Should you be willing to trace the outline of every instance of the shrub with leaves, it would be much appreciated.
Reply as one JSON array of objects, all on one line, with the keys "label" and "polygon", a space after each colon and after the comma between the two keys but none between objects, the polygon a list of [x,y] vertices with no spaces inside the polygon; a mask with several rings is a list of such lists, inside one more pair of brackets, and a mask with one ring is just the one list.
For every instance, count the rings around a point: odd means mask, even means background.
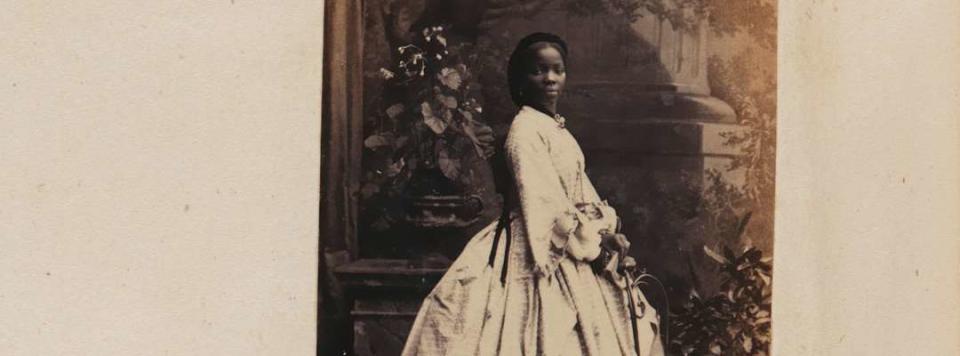
[{"label": "shrub with leaves", "polygon": [[[661,251],[675,249],[681,251],[677,259],[668,261],[670,267],[652,272],[666,284],[669,311],[669,350],[671,355],[763,355],[768,352],[770,333],[770,307],[771,259],[753,242],[770,240],[768,236],[758,236],[764,231],[749,227],[758,223],[756,207],[741,186],[725,181],[720,171],[708,169],[703,185],[688,182],[683,188],[663,193],[667,213],[662,222],[665,226]],[[733,251],[743,251],[737,256]]]},{"label": "shrub with leaves", "polygon": [[600,14],[611,12],[623,16],[632,22],[646,15],[651,15],[667,20],[676,28],[691,30],[698,28],[705,21],[714,33],[720,35],[732,35],[739,32],[746,32],[756,39],[758,44],[767,48],[776,48],[776,2],[771,0],[565,0],[564,4],[570,12],[581,15]]},{"label": "shrub with leaves", "polygon": [[751,201],[759,202],[766,198],[772,198],[775,174],[776,116],[776,78],[772,68],[762,68],[762,65],[753,60],[755,56],[752,51],[745,51],[725,61],[716,56],[709,58],[708,67],[713,94],[729,103],[737,114],[738,122],[748,130],[733,132],[722,133],[726,145],[739,147],[742,154],[736,158],[730,168],[732,170],[743,168],[746,172],[745,190]]},{"label": "shrub with leaves", "polygon": [[677,313],[671,315],[670,332],[672,337],[669,347],[671,354],[682,355],[767,355],[769,351],[771,319],[771,262],[769,258],[763,258],[761,251],[754,248],[748,248],[738,256],[729,249],[724,247],[722,255],[704,246],[704,253],[717,262],[722,281],[720,291],[714,295],[704,298],[694,291],[690,294],[689,301],[682,306]]},{"label": "shrub with leaves", "polygon": [[[493,131],[481,120],[482,108],[471,85],[473,78],[467,64],[475,57],[468,44],[449,44],[442,26],[424,28],[414,43],[398,47],[392,68],[381,68],[379,72],[383,82],[382,94],[379,99],[381,109],[365,123],[364,157],[360,197],[365,208],[376,210],[363,212],[375,229],[382,230],[388,227],[387,221],[378,217],[397,215],[402,209],[397,197],[412,190],[417,194],[458,194],[473,181],[474,175],[467,163],[468,159],[488,158],[493,150],[486,139]],[[410,182],[416,172],[429,178],[427,183]]]}]

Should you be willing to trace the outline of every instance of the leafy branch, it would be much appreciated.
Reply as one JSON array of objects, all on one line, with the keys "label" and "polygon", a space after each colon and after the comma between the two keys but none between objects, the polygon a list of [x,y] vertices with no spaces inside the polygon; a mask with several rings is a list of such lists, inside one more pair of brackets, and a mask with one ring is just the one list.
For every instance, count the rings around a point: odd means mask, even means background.
[{"label": "leafy branch", "polygon": [[667,20],[676,28],[687,30],[697,29],[705,20],[714,33],[720,35],[733,35],[737,33],[747,33],[766,48],[774,48],[776,43],[776,11],[775,2],[767,0],[564,0],[567,10],[575,14],[586,15],[612,13],[624,16],[628,21],[633,22],[646,15],[653,15],[660,19]]},{"label": "leafy branch", "polygon": [[747,248],[741,255],[736,255],[728,248],[724,247],[721,254],[704,246],[704,253],[715,261],[722,279],[721,290],[708,298],[701,297],[695,291],[691,292],[688,302],[680,308],[680,312],[672,315],[671,329],[674,337],[668,346],[672,354],[685,355],[767,355],[771,339],[770,335],[771,319],[771,259],[763,258],[761,251],[754,248]]}]

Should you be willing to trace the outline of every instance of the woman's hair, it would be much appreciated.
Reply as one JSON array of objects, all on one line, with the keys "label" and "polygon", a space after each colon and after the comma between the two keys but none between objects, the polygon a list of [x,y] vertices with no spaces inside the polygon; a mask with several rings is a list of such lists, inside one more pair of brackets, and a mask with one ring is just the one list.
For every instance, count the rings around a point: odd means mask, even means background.
[{"label": "woman's hair", "polygon": [[511,98],[517,106],[521,106],[525,104],[522,93],[522,89],[524,85],[524,77],[526,70],[525,65],[530,55],[534,53],[531,47],[535,44],[542,42],[555,49],[560,53],[565,65],[568,64],[568,52],[566,43],[559,36],[548,33],[537,32],[529,35],[520,40],[510,57],[507,70],[507,77]]},{"label": "woman's hair", "polygon": [[[524,77],[526,73],[525,63],[530,55],[535,53],[532,46],[537,43],[543,43],[558,50],[563,58],[564,64],[567,64],[567,45],[560,37],[547,33],[533,33],[520,40],[510,58],[507,70],[507,76],[511,98],[517,106],[525,105],[521,90],[524,85]],[[503,141],[499,141],[497,151],[490,161],[494,175],[494,183],[497,192],[503,196],[504,209],[508,211],[513,207],[519,206],[515,192],[515,185],[511,171],[507,162],[506,153]]]}]

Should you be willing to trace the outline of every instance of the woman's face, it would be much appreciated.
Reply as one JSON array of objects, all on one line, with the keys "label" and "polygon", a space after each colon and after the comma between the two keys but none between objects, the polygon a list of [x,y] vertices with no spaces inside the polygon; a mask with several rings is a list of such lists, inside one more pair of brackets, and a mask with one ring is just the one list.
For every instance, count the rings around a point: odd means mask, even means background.
[{"label": "woman's face", "polygon": [[543,107],[555,110],[556,103],[564,87],[566,75],[565,64],[561,54],[555,47],[542,43],[534,44],[533,53],[527,63],[524,90],[524,98],[532,104],[537,104]]}]

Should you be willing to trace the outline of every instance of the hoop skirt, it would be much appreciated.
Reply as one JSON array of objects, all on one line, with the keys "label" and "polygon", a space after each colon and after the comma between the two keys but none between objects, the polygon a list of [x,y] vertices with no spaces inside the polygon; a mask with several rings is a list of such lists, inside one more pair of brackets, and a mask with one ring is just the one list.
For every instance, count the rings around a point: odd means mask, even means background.
[{"label": "hoop skirt", "polygon": [[659,336],[659,317],[640,292],[638,302],[645,306],[643,314],[636,316],[636,335],[633,330],[625,281],[594,272],[589,263],[572,248],[576,241],[571,232],[577,204],[602,201],[585,175],[583,153],[571,134],[552,118],[530,107],[523,107],[513,121],[505,145],[508,163],[513,173],[519,204],[509,215],[509,235],[495,240],[497,224],[492,223],[474,236],[422,304],[402,353],[407,356],[462,355],[585,355],[593,356],[634,355],[642,356],[663,354]]}]

